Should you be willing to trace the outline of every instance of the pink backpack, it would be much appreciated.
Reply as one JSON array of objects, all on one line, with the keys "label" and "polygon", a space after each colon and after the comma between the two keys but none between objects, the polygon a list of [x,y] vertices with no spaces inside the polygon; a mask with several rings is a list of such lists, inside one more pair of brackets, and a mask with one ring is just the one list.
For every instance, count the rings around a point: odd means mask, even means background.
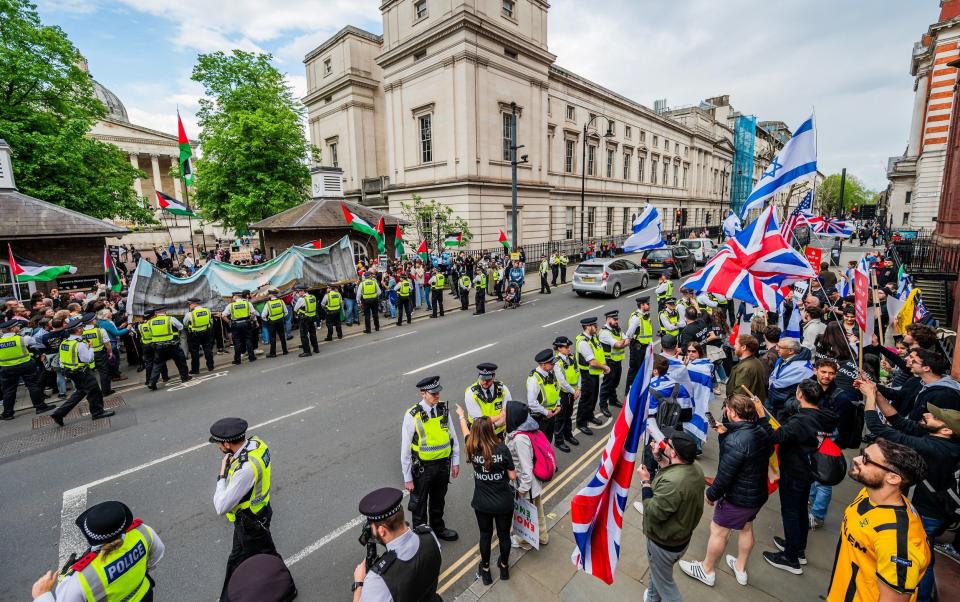
[{"label": "pink backpack", "polygon": [[555,474],[557,469],[556,459],[553,447],[542,432],[538,430],[534,432],[522,431],[518,432],[527,436],[530,440],[533,451],[534,462],[533,467],[533,473],[536,478],[542,482],[547,482],[551,480]]}]

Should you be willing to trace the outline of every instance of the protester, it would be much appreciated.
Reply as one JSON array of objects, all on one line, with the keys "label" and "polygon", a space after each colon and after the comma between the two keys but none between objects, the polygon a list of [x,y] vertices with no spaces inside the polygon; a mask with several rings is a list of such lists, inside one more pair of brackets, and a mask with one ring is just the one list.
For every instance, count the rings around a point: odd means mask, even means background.
[{"label": "protester", "polygon": [[777,344],[777,352],[779,356],[770,375],[766,401],[766,405],[777,419],[781,420],[792,408],[791,403],[795,396],[798,384],[812,375],[812,369],[809,362],[810,352],[801,346],[799,341],[794,338],[781,338]]},{"label": "protester", "polygon": [[[506,442],[512,457],[512,462],[516,471],[516,495],[527,498],[537,507],[540,535],[539,544],[543,546],[549,543],[549,533],[546,526],[546,518],[542,503],[542,495],[543,485],[533,473],[534,457],[532,434],[538,432],[538,423],[529,413],[529,408],[526,403],[515,401],[506,401]],[[511,546],[530,550],[530,545],[518,536],[513,534]]]},{"label": "protester", "polygon": [[734,353],[739,359],[732,369],[726,387],[726,395],[729,396],[736,393],[745,393],[744,388],[762,401],[766,399],[768,378],[767,374],[761,362],[756,356],[760,344],[753,335],[742,334],[736,340],[734,347]]}]

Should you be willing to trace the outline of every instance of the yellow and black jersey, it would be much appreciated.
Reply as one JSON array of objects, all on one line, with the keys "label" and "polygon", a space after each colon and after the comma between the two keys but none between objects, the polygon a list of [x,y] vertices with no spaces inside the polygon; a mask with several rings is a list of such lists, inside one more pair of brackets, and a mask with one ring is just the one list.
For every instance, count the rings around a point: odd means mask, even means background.
[{"label": "yellow and black jersey", "polygon": [[873,505],[864,487],[845,510],[827,602],[873,602],[879,599],[879,580],[900,594],[911,594],[910,601],[916,600],[916,589],[932,557],[920,516],[905,497],[901,506]]}]

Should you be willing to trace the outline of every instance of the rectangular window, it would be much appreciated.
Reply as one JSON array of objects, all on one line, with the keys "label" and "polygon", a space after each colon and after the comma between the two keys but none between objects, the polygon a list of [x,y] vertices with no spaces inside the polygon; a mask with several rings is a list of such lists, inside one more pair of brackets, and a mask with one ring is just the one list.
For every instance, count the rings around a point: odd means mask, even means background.
[{"label": "rectangular window", "polygon": [[565,146],[564,169],[565,173],[573,173],[574,169],[574,160],[575,142],[572,140],[565,140]]},{"label": "rectangular window", "polygon": [[329,145],[329,150],[330,154],[331,164],[334,168],[339,166],[338,159],[338,143],[334,142]]},{"label": "rectangular window", "polygon": [[614,208],[612,207],[607,207],[606,212],[606,235],[609,236],[613,234]]},{"label": "rectangular window", "polygon": [[607,149],[606,172],[606,177],[610,178],[614,177],[614,161],[615,151],[611,149]]},{"label": "rectangular window", "polygon": [[589,207],[587,211],[587,237],[594,237],[595,235],[596,207]]},{"label": "rectangular window", "polygon": [[632,155],[626,153],[624,154],[623,169],[623,179],[626,180],[630,178],[630,170],[632,159]]},{"label": "rectangular window", "polygon": [[587,154],[587,174],[591,176],[595,176],[595,164],[596,146],[592,145],[588,145]]},{"label": "rectangular window", "polygon": [[571,207],[565,207],[565,239],[572,239],[574,235],[575,213],[575,208]]},{"label": "rectangular window", "polygon": [[512,141],[513,117],[512,114],[504,113],[503,116],[503,127],[502,156],[504,161],[512,161],[511,151]]},{"label": "rectangular window", "polygon": [[428,13],[427,8],[427,0],[418,0],[414,2],[415,18],[419,20],[426,17]]},{"label": "rectangular window", "polygon": [[502,0],[502,14],[510,19],[514,18],[515,4],[514,0]]},{"label": "rectangular window", "polygon": [[662,182],[664,186],[668,185],[669,168],[669,164],[665,158],[663,165],[663,178]]},{"label": "rectangular window", "polygon": [[673,186],[678,188],[679,169],[678,165],[674,165],[673,168]]},{"label": "rectangular window", "polygon": [[910,204],[912,199],[912,191],[906,191],[905,198],[905,204]]},{"label": "rectangular window", "polygon": [[679,155],[680,153],[680,147],[679,143],[675,143],[674,148],[674,150],[675,154]]},{"label": "rectangular window", "polygon": [[684,165],[683,169],[682,178],[682,188],[686,189],[687,187],[688,175],[688,167]]},{"label": "rectangular window", "polygon": [[323,61],[323,65],[324,73],[325,76],[328,75],[332,73],[332,64],[331,59],[328,58]]},{"label": "rectangular window", "polygon": [[631,229],[632,224],[631,223],[629,209],[628,207],[624,207],[622,211],[623,219],[623,233],[628,233]]},{"label": "rectangular window", "polygon": [[629,126],[624,126],[624,135],[626,139],[631,139],[632,137],[632,128]]},{"label": "rectangular window", "polygon": [[645,143],[646,139],[646,132],[642,130],[641,129],[640,134],[639,140],[641,143]]},{"label": "rectangular window", "polygon": [[508,47],[504,47],[504,53],[507,57],[515,60],[518,59],[518,50]]},{"label": "rectangular window", "polygon": [[643,155],[639,155],[638,168],[638,181],[643,183],[645,175],[645,158]]},{"label": "rectangular window", "polygon": [[575,107],[571,105],[566,105],[566,120],[574,121],[576,116],[576,112]]},{"label": "rectangular window", "polygon": [[903,215],[903,225],[908,225],[909,220],[910,216],[910,212],[904,212]]},{"label": "rectangular window", "polygon": [[656,135],[654,135],[652,141],[652,146],[655,148],[657,148],[659,143],[659,137]]},{"label": "rectangular window", "polygon": [[421,163],[430,163],[433,161],[432,146],[432,115],[428,114],[419,117],[420,154]]},{"label": "rectangular window", "polygon": [[658,161],[654,158],[651,162],[651,184],[657,185]]}]

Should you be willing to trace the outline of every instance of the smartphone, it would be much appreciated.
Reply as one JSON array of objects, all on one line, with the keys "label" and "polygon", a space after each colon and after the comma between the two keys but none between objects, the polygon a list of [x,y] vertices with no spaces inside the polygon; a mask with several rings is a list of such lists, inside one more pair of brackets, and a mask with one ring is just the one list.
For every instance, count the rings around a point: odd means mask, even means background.
[{"label": "smartphone", "polygon": [[706,417],[709,424],[710,428],[716,429],[717,425],[717,423],[714,417],[711,412],[707,411],[706,413],[705,411],[705,417]]}]

